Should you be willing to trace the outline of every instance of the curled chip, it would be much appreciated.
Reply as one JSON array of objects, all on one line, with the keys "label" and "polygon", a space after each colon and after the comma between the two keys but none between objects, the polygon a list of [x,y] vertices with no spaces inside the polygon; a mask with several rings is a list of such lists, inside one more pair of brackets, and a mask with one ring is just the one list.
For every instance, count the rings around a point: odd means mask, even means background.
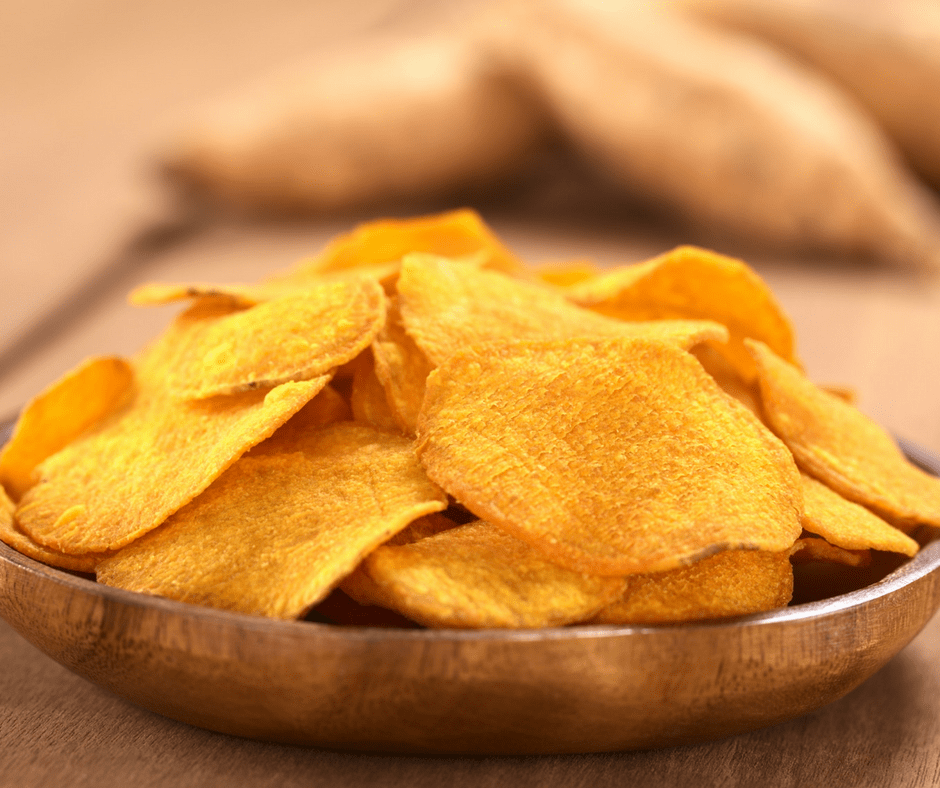
[{"label": "curled chip", "polygon": [[351,408],[355,420],[384,431],[400,432],[399,423],[388,400],[385,389],[377,376],[372,353],[367,351],[362,357],[362,362],[356,366],[351,389]]},{"label": "curled chip", "polygon": [[559,287],[566,288],[591,279],[599,274],[599,269],[595,264],[589,261],[579,261],[570,263],[555,265],[550,264],[540,267],[536,273],[540,280]]},{"label": "curled chip", "polygon": [[130,294],[128,300],[133,306],[145,306],[160,305],[186,299],[212,297],[227,301],[233,306],[243,308],[280,298],[298,295],[318,286],[334,282],[368,279],[378,283],[383,289],[392,290],[399,271],[399,262],[359,266],[354,268],[320,272],[302,269],[273,275],[259,284],[190,282],[186,283],[148,283],[135,288]]},{"label": "curled chip", "polygon": [[269,438],[254,446],[250,451],[252,455],[282,451],[285,444],[299,441],[306,435],[336,422],[352,420],[352,413],[348,404],[332,385],[327,385],[292,416]]},{"label": "curled chip", "polygon": [[629,323],[602,316],[569,302],[560,291],[547,285],[514,279],[498,272],[484,270],[465,263],[431,255],[413,254],[404,258],[398,284],[401,314],[405,329],[434,366],[439,365],[453,353],[483,342],[501,339],[561,339],[581,337],[630,336],[666,340],[687,348],[709,339],[723,341],[727,339],[727,329],[711,321],[685,320],[663,320]]},{"label": "curled chip", "polygon": [[919,546],[916,541],[860,505],[850,502],[824,484],[801,472],[804,502],[804,529],[823,538],[829,543],[838,547],[854,551],[871,549],[901,553],[912,557],[918,552]]},{"label": "curled chip", "polygon": [[375,374],[384,388],[387,400],[398,428],[407,434],[414,434],[417,417],[424,399],[427,377],[433,368],[431,362],[405,330],[402,321],[397,296],[390,301],[385,325],[373,341],[372,348]]},{"label": "curled chip", "polygon": [[123,359],[115,357],[100,357],[89,359],[57,381],[29,402],[22,412],[10,440],[0,452],[0,482],[17,501],[35,481],[33,471],[38,464],[61,449],[86,430],[121,406],[131,394],[134,376],[130,364]]},{"label": "curled chip", "polygon": [[273,438],[283,451],[243,457],[197,498],[170,518],[164,525],[98,565],[98,582],[137,591],[239,612],[281,618],[299,618],[354,569],[368,553],[420,516],[446,508],[446,496],[430,481],[415,460],[409,440],[346,421],[300,437]]},{"label": "curled chip", "polygon": [[795,362],[793,328],[770,290],[760,277],[742,261],[692,246],[681,246],[672,251],[641,264],[621,268],[574,285],[566,293],[571,300],[605,315],[631,321],[676,318],[713,320],[727,327],[730,335],[727,346],[720,348],[746,381],[754,381],[755,365],[743,345],[744,338],[750,337],[764,342],[787,360]]},{"label": "curled chip", "polygon": [[869,566],[872,562],[871,551],[867,549],[852,550],[837,546],[822,538],[806,536],[798,539],[793,548],[791,559],[794,564],[814,562],[864,568]]},{"label": "curled chip", "polygon": [[457,522],[450,519],[442,512],[435,512],[417,519],[411,523],[404,529],[384,543],[391,546],[409,544],[459,526]]},{"label": "curled chip", "polygon": [[478,522],[457,527],[403,546],[380,547],[365,560],[359,571],[343,584],[343,590],[362,604],[378,604],[401,613],[425,626],[467,628],[501,627],[524,628],[565,625],[585,620],[618,596],[624,587],[624,579],[617,577],[603,577],[567,570],[545,559],[527,545],[488,523]]},{"label": "curled chip", "polygon": [[337,367],[351,360],[369,345],[385,319],[385,294],[377,282],[363,279],[322,284],[303,293],[273,300],[251,308],[204,321],[200,330],[192,335],[177,368],[172,371],[171,385],[174,395],[184,399],[198,399],[274,386],[284,382],[309,379],[330,373]]},{"label": "curled chip", "polygon": [[793,591],[793,573],[789,551],[774,553],[762,551],[736,551],[721,551],[692,565],[660,573],[632,575],[626,578],[626,587],[621,597],[598,613],[590,622],[598,624],[653,624],[724,618],[762,612],[784,606],[790,601]]},{"label": "curled chip", "polygon": [[867,507],[896,527],[908,532],[920,524],[940,526],[940,479],[929,475],[910,464],[885,430],[844,400],[819,389],[796,368],[780,358],[763,343],[748,341],[747,346],[757,365],[763,410],[772,429],[787,445],[802,468],[847,499]]},{"label": "curled chip", "polygon": [[553,561],[574,570],[609,575],[669,570],[722,549],[749,548],[778,552],[788,549],[801,532],[802,502],[798,472],[787,449],[748,410],[722,392],[692,356],[671,343],[619,338],[544,342],[495,342],[451,357],[429,377],[424,407],[418,421],[416,450],[430,477],[473,513],[532,545]]},{"label": "curled chip", "polygon": [[364,223],[350,233],[337,238],[319,255],[305,266],[296,269],[320,272],[340,270],[399,261],[405,255],[414,252],[422,252],[450,257],[462,257],[483,252],[486,267],[509,272],[521,271],[523,265],[490,230],[475,211],[463,209],[446,213],[410,219],[390,219]]},{"label": "curled chip", "polygon": [[15,505],[0,485],[0,540],[27,557],[54,567],[75,571],[93,573],[98,563],[110,554],[89,554],[78,556],[64,554],[38,544],[18,528],[14,516]]},{"label": "curled chip", "polygon": [[180,362],[190,331],[200,332],[202,321],[218,313],[218,303],[196,302],[136,361],[137,389],[134,398],[121,409],[41,464],[41,481],[24,495],[16,514],[21,529],[37,542],[62,552],[80,554],[118,549],[160,524],[169,515],[201,492],[245,451],[268,437],[328,384],[329,376],[283,384],[272,389],[191,402],[174,399],[167,390],[167,379]]},{"label": "curled chip", "polygon": [[218,284],[203,282],[193,282],[191,283],[148,283],[137,287],[128,296],[129,303],[136,306],[145,306],[160,305],[186,299],[205,298],[215,298],[229,300],[233,307],[249,307],[266,300],[259,291],[259,285],[233,283],[229,284]]}]

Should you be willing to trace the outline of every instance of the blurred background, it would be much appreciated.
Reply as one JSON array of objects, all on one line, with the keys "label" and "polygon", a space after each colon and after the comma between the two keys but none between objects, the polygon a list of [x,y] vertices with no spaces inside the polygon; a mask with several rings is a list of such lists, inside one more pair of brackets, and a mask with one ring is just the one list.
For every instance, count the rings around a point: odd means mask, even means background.
[{"label": "blurred background", "polygon": [[125,304],[126,291],[145,281],[252,281],[317,253],[331,237],[369,219],[474,206],[516,252],[532,264],[587,259],[602,265],[637,262],[681,243],[697,243],[746,259],[765,277],[796,324],[800,353],[812,378],[855,388],[862,408],[895,432],[940,452],[940,409],[936,404],[940,347],[937,184],[940,178],[940,17],[934,3],[825,0],[697,3],[581,0],[497,3],[480,0],[365,0],[343,5],[328,2],[48,0],[40,4],[9,0],[0,34],[0,418],[12,416],[28,398],[89,354],[132,354],[163,327],[176,307],[133,309]]}]

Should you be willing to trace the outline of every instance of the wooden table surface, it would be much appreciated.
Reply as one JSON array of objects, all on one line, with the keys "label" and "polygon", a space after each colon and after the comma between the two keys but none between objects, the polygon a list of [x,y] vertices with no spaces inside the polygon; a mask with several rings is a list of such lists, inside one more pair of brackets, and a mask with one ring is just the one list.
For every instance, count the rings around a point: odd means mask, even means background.
[{"label": "wooden table surface", "polygon": [[[12,415],[27,398],[91,353],[132,353],[167,322],[173,308],[135,310],[124,304],[125,291],[144,280],[251,280],[316,251],[363,215],[301,221],[255,221],[223,215],[196,229],[174,225],[175,203],[151,172],[151,152],[162,136],[203,100],[289,58],[390,24],[415,24],[440,11],[430,2],[371,0],[343,6],[285,0],[279,3],[163,0],[127,4],[111,0],[49,0],[43,4],[13,3],[0,27],[0,417]],[[465,785],[832,785],[923,786],[940,785],[940,618],[876,676],[839,702],[790,723],[714,743],[652,752],[541,757],[426,758],[334,753],[244,741],[188,727],[141,710],[80,679],[42,655],[0,621],[0,786],[122,786]],[[812,378],[855,388],[861,408],[897,434],[940,453],[940,282],[886,269],[827,260],[754,255],[747,257],[773,288],[797,327],[801,356]],[[562,195],[557,200],[520,197],[479,207],[506,242],[530,262],[587,257],[602,263],[634,261],[690,239],[681,229],[624,208],[588,210]]]}]

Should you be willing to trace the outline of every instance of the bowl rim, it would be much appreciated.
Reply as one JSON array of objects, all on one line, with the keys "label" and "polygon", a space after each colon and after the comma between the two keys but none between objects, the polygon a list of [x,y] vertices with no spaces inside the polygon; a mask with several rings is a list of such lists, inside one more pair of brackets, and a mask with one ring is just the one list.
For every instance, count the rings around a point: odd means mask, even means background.
[{"label": "bowl rim", "polygon": [[741,630],[772,625],[782,625],[837,616],[876,602],[940,569],[940,539],[925,544],[916,555],[879,581],[865,587],[832,597],[755,614],[707,621],[641,625],[582,624],[569,626],[526,629],[401,629],[384,627],[337,625],[312,621],[280,620],[206,607],[103,585],[83,576],[45,565],[20,553],[0,541],[0,564],[7,564],[44,582],[52,582],[76,592],[127,608],[138,608],[236,628],[248,632],[372,641],[376,639],[416,641],[496,641],[507,643],[541,640],[570,640],[659,635],[699,631]]},{"label": "bowl rim", "polygon": [[[844,594],[755,614],[705,621],[639,625],[580,624],[569,626],[526,629],[467,629],[445,628],[436,629],[338,625],[312,621],[275,619],[207,607],[104,585],[81,574],[49,566],[26,556],[0,541],[0,562],[43,582],[53,582],[70,590],[125,607],[154,610],[158,612],[237,628],[242,631],[363,641],[385,640],[424,641],[494,641],[516,643],[544,640],[570,640],[663,635],[684,632],[732,630],[736,632],[758,627],[824,619],[862,608],[920,580],[940,568],[940,534],[938,530],[937,537],[922,546],[918,553],[879,581]],[[900,449],[912,463],[934,476],[940,476],[940,456],[910,441],[895,438]],[[0,424],[0,446],[12,428],[13,422]]]}]

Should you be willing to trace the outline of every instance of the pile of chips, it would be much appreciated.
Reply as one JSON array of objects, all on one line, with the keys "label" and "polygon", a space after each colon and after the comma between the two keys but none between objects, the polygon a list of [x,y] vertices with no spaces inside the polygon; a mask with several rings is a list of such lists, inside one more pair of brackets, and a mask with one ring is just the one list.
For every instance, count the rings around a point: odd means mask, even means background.
[{"label": "pile of chips", "polygon": [[727,617],[784,607],[794,593],[794,563],[809,561],[861,572],[878,554],[915,555],[923,526],[940,527],[940,481],[910,464],[884,432],[842,396],[816,387],[801,371],[789,322],[766,285],[741,261],[685,246],[646,262],[601,272],[578,265],[542,272],[526,269],[472,211],[368,224],[332,242],[318,257],[258,284],[147,285],[131,294],[138,305],[189,301],[167,331],[133,359],[92,358],[29,402],[0,458],[0,539],[28,556],[63,569],[95,574],[100,583],[211,607],[270,617],[448,627],[538,627],[588,623],[645,624]]}]

